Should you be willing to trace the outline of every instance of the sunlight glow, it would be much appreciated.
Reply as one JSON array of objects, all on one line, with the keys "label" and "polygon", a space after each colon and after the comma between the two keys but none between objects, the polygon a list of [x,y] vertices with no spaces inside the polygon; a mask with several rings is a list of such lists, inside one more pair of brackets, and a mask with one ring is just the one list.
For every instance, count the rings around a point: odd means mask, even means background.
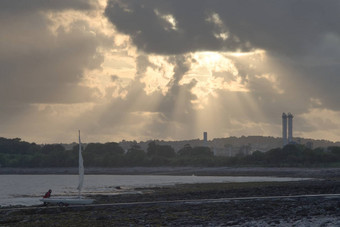
[{"label": "sunlight glow", "polygon": [[247,57],[254,56],[260,59],[260,60],[264,60],[264,59],[266,52],[265,50],[260,49],[256,49],[256,50],[249,52],[229,52],[223,53],[227,56],[242,57]]},{"label": "sunlight glow", "polygon": [[272,74],[263,74],[261,75],[255,75],[256,78],[263,78],[270,82],[272,85],[273,89],[277,91],[278,94],[283,94],[284,92],[284,90],[279,87],[279,85],[278,80],[276,76]]},{"label": "sunlight glow", "polygon": [[210,13],[206,18],[206,21],[215,25],[216,26],[216,30],[214,33],[215,38],[225,40],[229,38],[229,33],[226,28],[222,21],[217,13],[213,12],[214,13]]},{"label": "sunlight glow", "polygon": [[[67,10],[55,12],[46,12],[45,14],[50,21],[49,26],[50,31],[56,36],[58,36],[60,32],[70,33],[71,36],[74,33],[82,33],[85,38],[88,34],[89,38],[95,36],[98,42],[106,42],[110,39],[112,40],[112,44],[105,43],[103,46],[98,46],[96,51],[97,51],[99,57],[103,56],[104,58],[100,69],[90,70],[92,69],[84,69],[82,77],[81,85],[97,89],[98,91],[95,95],[99,98],[119,97],[124,98],[127,94],[126,88],[135,75],[135,63],[136,49],[129,44],[129,37],[125,35],[116,32],[115,28],[113,26],[103,14],[107,3],[105,0],[100,0],[92,2],[98,9],[90,11],[85,14],[83,12],[72,10]],[[116,75],[119,79],[115,82],[111,80],[112,75]]]},{"label": "sunlight glow", "polygon": [[164,29],[167,30],[178,30],[177,26],[177,22],[174,16],[170,14],[163,14],[156,9],[154,11],[157,16],[158,16],[166,22],[167,22],[168,25],[171,25],[169,26],[165,26]]},{"label": "sunlight glow", "polygon": [[238,71],[234,64],[232,60],[229,59],[222,54],[218,52],[197,52],[193,54],[192,58],[196,61],[192,66],[192,71],[194,71],[199,74],[200,69],[201,70],[209,72],[210,76],[212,75],[212,72],[219,72],[226,71],[232,73],[233,75],[237,75]]},{"label": "sunlight glow", "polygon": [[182,80],[181,84],[189,83],[194,78],[197,82],[196,86],[191,90],[198,98],[198,100],[193,101],[197,109],[202,109],[207,105],[209,95],[216,96],[216,91],[223,90],[235,91],[240,92],[249,92],[242,80],[238,75],[238,70],[235,65],[234,61],[225,56],[225,53],[213,52],[197,52],[192,55],[192,60],[191,69]]},{"label": "sunlight glow", "polygon": [[163,94],[164,95],[166,94],[168,90],[168,86],[167,86],[171,79],[173,74],[173,70],[174,66],[168,62],[166,57],[160,56],[151,55],[150,57],[149,55],[149,61],[153,64],[147,68],[147,71],[144,76],[140,80],[141,82],[145,84],[145,90],[147,94],[150,94],[156,91],[160,90]]}]

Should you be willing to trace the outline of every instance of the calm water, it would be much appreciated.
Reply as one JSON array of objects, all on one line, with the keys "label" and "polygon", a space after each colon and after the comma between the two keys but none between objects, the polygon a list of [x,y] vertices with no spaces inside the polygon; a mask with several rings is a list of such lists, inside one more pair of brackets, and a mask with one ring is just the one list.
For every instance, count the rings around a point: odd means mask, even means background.
[{"label": "calm water", "polygon": [[[97,194],[139,193],[135,188],[143,188],[157,186],[165,186],[179,184],[208,183],[237,182],[255,182],[278,181],[291,181],[304,180],[301,178],[265,177],[237,177],[215,176],[175,176],[153,175],[85,175],[84,183],[82,195]],[[52,196],[56,196],[77,195],[78,175],[0,175],[0,206],[19,205],[36,205],[41,204],[40,199],[48,189],[52,189]],[[116,189],[117,185],[121,187],[121,191]]]}]

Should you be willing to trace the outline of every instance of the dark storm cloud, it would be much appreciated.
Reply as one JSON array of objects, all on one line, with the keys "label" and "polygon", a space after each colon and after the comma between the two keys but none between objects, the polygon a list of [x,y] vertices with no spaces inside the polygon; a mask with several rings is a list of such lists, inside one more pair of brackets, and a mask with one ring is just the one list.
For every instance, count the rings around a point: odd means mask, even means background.
[{"label": "dark storm cloud", "polygon": [[[206,7],[210,7],[208,1],[194,0],[196,1],[109,1],[105,13],[112,23],[116,26],[118,30],[131,36],[134,43],[138,48],[144,51],[160,54],[179,54],[199,50],[219,50],[228,48],[231,50],[241,49],[248,50],[246,43],[237,40],[235,36],[224,41],[215,37],[216,25],[206,21],[209,12]],[[168,29],[170,23],[158,16],[157,11],[163,15],[172,14],[177,21],[178,30]]]},{"label": "dark storm cloud", "polygon": [[289,54],[305,53],[305,51],[317,44],[322,38],[325,33],[330,32],[335,32],[339,34],[340,30],[336,23],[340,18],[339,12],[340,8],[339,2],[335,1],[319,1],[315,0],[307,1],[296,1],[292,0],[284,1],[263,1],[222,1],[213,1],[212,6],[221,17],[231,33],[236,35],[242,40],[248,40],[252,46],[270,51]]},{"label": "dark storm cloud", "polygon": [[[338,47],[340,42],[340,2],[328,0],[324,1],[314,0],[303,1],[289,0],[281,1],[253,0],[189,0],[185,1],[177,0],[172,1],[162,0],[133,0],[127,1],[109,0],[105,14],[118,30],[130,36],[133,43],[141,50],[149,53],[164,54],[179,54],[198,51],[246,51],[259,48],[264,49],[271,62],[281,66],[281,70],[275,69],[257,74],[268,73],[279,75],[281,88],[285,94],[277,94],[268,86],[264,86],[263,79],[255,78],[256,73],[250,68],[245,69],[239,68],[240,75],[246,83],[252,94],[258,101],[261,108],[270,112],[272,105],[283,104],[297,113],[306,112],[311,105],[310,98],[318,98],[324,107],[339,111],[340,107],[338,103],[340,96],[337,86],[339,78],[339,67],[340,51]],[[173,15],[176,21],[176,29],[169,29],[169,23],[161,15]],[[220,32],[227,32],[228,36],[225,40],[215,36]],[[269,98],[275,96],[276,102],[268,102]],[[211,19],[214,15],[218,15],[215,20]],[[252,79],[245,81],[247,75]]]},{"label": "dark storm cloud", "polygon": [[0,9],[2,20],[0,20],[1,33],[0,46],[0,99],[3,104],[15,102],[16,103],[73,103],[93,101],[93,95],[97,90],[78,85],[82,78],[84,71],[99,68],[104,59],[101,53],[97,51],[98,46],[112,46],[112,44],[107,45],[107,38],[99,32],[95,34],[87,22],[81,19],[74,19],[72,23],[64,26],[60,26],[53,32],[50,28],[54,24],[44,12],[49,9],[52,12],[72,9],[75,10],[92,10],[96,1],[85,1],[81,0],[65,1],[34,0],[30,1],[14,0],[9,1],[5,0],[0,2]]},{"label": "dark storm cloud", "polygon": [[[124,1],[110,0],[106,9],[105,14],[118,30],[131,36],[134,43],[140,50],[161,54],[174,54],[204,50],[223,50],[227,51],[242,50],[248,50],[252,47],[289,54],[301,53],[317,44],[322,38],[325,33],[332,32],[339,34],[340,30],[338,23],[340,19],[340,1],[321,1],[317,0],[303,1],[288,0],[284,1],[275,1],[259,0],[255,1],[243,0],[232,0],[228,1],[220,0],[207,1],[203,0],[172,1],[160,0],[154,1],[144,0],[136,0]],[[219,31],[214,23],[206,19],[213,13],[217,13],[230,36],[225,40],[219,38],[213,35]],[[165,15],[172,14],[177,22],[177,30],[165,29],[168,23],[155,12]]]},{"label": "dark storm cloud", "polygon": [[[41,14],[36,15],[26,15],[23,21],[16,25],[16,29],[12,29],[11,24],[2,26],[4,35],[0,42],[0,66],[1,70],[0,87],[1,93],[7,94],[1,98],[3,102],[12,101],[30,103],[48,103],[79,102],[80,99],[89,100],[90,90],[83,88],[84,92],[77,97],[72,97],[72,93],[77,94],[76,90],[82,91],[77,85],[82,76],[84,69],[91,69],[99,66],[103,59],[95,50],[99,44],[95,37],[76,24],[70,26],[70,31],[66,32],[62,27],[57,31],[57,35],[52,35],[47,26],[48,21]],[[25,28],[26,24],[35,22],[38,21],[37,26],[26,30]]]},{"label": "dark storm cloud", "polygon": [[[104,58],[98,50],[100,46],[112,47],[113,43],[107,44],[107,37],[100,32],[93,29],[82,17],[74,18],[71,23],[55,26],[55,21],[50,19],[53,13],[68,10],[89,12],[96,7],[94,1],[83,1],[79,0],[69,1],[40,1],[36,0],[28,1],[10,0],[0,1],[0,27],[1,31],[0,46],[0,95],[1,111],[0,124],[3,132],[11,130],[16,134],[19,126],[14,125],[21,120],[26,119],[33,122],[32,117],[48,119],[48,114],[44,115],[35,104],[72,104],[96,101],[97,89],[78,84],[83,78],[85,71],[100,68]],[[23,127],[22,132],[31,130]]]},{"label": "dark storm cloud", "polygon": [[11,14],[20,12],[24,12],[42,10],[63,10],[67,9],[82,10],[88,10],[94,7],[95,5],[95,1],[87,0],[56,0],[58,1],[52,0],[28,0],[30,1],[24,0],[1,0],[0,3],[0,12],[4,13],[7,12]]}]

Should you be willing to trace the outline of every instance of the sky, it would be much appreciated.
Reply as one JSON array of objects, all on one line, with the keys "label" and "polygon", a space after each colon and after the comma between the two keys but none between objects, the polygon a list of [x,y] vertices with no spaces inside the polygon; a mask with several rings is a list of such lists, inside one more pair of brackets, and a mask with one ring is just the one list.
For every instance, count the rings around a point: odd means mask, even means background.
[{"label": "sky", "polygon": [[102,142],[128,140],[144,141],[156,139],[163,140],[177,140],[202,139],[204,131],[208,132],[208,139],[254,135],[282,137],[281,117],[283,112],[294,114],[293,137],[339,141],[340,135],[340,61],[340,1],[328,0],[291,0],[279,1],[257,0],[91,0],[0,0],[0,137],[11,138],[20,138],[25,141],[40,143],[66,143],[77,141],[77,132],[81,130],[83,142]]}]

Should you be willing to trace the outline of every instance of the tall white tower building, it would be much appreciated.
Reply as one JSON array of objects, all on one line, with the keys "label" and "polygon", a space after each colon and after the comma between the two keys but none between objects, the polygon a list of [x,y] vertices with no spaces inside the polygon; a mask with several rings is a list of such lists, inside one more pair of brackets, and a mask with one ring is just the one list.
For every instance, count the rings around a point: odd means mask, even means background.
[{"label": "tall white tower building", "polygon": [[282,132],[283,146],[287,145],[288,141],[287,140],[287,115],[284,113],[282,113]]},{"label": "tall white tower building", "polygon": [[294,116],[290,113],[289,112],[287,116],[288,120],[288,143],[289,143],[293,141],[293,118]]}]

